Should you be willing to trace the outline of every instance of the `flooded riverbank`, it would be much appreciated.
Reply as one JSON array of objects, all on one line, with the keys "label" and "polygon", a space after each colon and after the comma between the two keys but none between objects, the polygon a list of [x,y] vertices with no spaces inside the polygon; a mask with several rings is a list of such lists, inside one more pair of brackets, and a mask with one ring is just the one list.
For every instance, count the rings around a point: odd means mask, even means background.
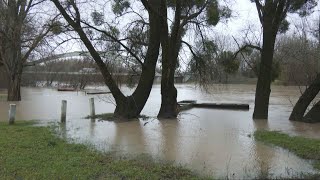
[{"label": "flooded riverbank", "polygon": [[[59,118],[61,100],[66,99],[68,103],[67,122],[66,127],[61,128],[65,137],[74,139],[80,142],[93,144],[99,149],[105,151],[114,151],[120,154],[135,154],[146,153],[155,158],[173,161],[184,165],[201,173],[211,175],[215,177],[244,178],[250,178],[257,177],[263,173],[272,177],[288,177],[302,173],[315,173],[310,163],[284,150],[267,146],[254,140],[252,134],[257,129],[280,130],[290,134],[316,138],[320,138],[320,124],[309,124],[290,122],[288,118],[293,106],[300,94],[299,87],[292,87],[274,86],[271,93],[269,117],[268,121],[259,120],[253,121],[252,116],[255,89],[255,85],[215,85],[210,87],[206,93],[193,85],[177,85],[178,93],[178,100],[192,99],[205,102],[247,103],[251,105],[249,111],[216,110],[196,108],[182,112],[178,119],[160,121],[155,118],[158,112],[161,103],[160,86],[155,84],[148,101],[142,113],[153,118],[145,120],[118,123],[102,121],[93,121],[82,118],[89,114],[89,98],[94,97],[96,105],[96,114],[114,112],[111,95],[88,96],[83,92],[59,92],[53,89],[24,88],[22,92],[23,101],[17,103],[17,119],[38,119],[44,122],[57,122]],[[0,102],[0,120],[7,120],[8,102]],[[124,87],[123,91],[130,95],[131,90]]]}]

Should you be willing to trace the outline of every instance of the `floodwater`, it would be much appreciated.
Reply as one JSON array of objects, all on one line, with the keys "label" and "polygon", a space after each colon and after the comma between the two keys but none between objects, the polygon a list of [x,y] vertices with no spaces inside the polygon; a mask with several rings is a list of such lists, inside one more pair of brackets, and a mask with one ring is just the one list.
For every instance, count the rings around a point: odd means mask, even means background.
[{"label": "floodwater", "polygon": [[[53,89],[37,88],[22,88],[23,101],[17,103],[17,119],[36,119],[42,122],[58,122],[61,104],[61,100],[68,100],[66,127],[61,128],[63,134],[66,138],[94,145],[97,149],[105,151],[113,151],[119,154],[137,154],[146,153],[157,159],[173,161],[178,164],[184,165],[200,173],[220,178],[256,178],[262,174],[271,177],[290,177],[306,173],[315,173],[310,161],[303,160],[283,149],[269,146],[256,142],[252,136],[253,132],[258,129],[279,130],[294,135],[302,135],[307,137],[320,138],[320,124],[308,124],[288,121],[288,118],[293,106],[300,94],[299,87],[273,86],[270,102],[269,120],[252,120],[255,85],[212,85],[207,92],[203,91],[191,84],[177,85],[178,93],[178,100],[197,100],[201,102],[219,102],[246,103],[250,104],[250,111],[239,111],[215,109],[205,109],[195,108],[182,112],[178,118],[173,120],[157,120],[156,116],[160,106],[160,86],[155,84],[148,101],[142,113],[152,118],[144,120],[116,123],[114,122],[82,119],[89,114],[89,98],[95,97],[96,114],[102,113],[113,112],[114,108],[111,95],[88,96],[83,92],[59,92]],[[7,120],[9,103],[0,101],[0,119]],[[129,94],[132,90],[123,87],[124,93]]]}]

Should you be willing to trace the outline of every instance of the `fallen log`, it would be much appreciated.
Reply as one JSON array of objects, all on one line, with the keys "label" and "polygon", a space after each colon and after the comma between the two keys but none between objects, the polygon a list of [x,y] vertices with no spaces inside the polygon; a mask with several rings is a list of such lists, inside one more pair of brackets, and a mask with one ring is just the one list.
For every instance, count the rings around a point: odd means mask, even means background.
[{"label": "fallen log", "polygon": [[190,109],[194,107],[199,108],[206,108],[219,109],[223,109],[240,110],[249,110],[249,104],[245,104],[227,103],[197,103],[197,101],[193,100],[186,100],[182,101],[179,101],[178,103],[180,107],[180,110],[186,110]]},{"label": "fallen log", "polygon": [[59,88],[56,90],[61,91],[76,91],[76,89],[74,88]]},{"label": "fallen log", "polygon": [[195,102],[194,107],[205,108],[213,108],[217,109],[215,108],[222,109],[235,109],[248,110],[249,108],[249,104],[235,104],[219,103],[196,103]]},{"label": "fallen log", "polygon": [[91,95],[105,94],[109,94],[112,92],[86,92],[86,94]]}]

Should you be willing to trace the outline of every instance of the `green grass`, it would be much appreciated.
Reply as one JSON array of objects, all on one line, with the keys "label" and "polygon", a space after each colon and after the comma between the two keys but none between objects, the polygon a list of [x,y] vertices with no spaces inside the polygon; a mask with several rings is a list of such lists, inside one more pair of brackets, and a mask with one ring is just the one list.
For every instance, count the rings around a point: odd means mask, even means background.
[{"label": "green grass", "polygon": [[7,99],[7,95],[5,94],[0,94],[0,101],[5,101]]},{"label": "green grass", "polygon": [[255,139],[266,143],[271,144],[287,149],[295,154],[301,158],[315,160],[314,165],[314,167],[320,170],[320,140],[318,139],[314,139],[297,136],[290,136],[286,134],[276,131],[256,131],[254,134]]},{"label": "green grass", "polygon": [[5,123],[0,123],[0,179],[202,179],[201,177],[182,167],[178,167],[167,163],[153,161],[150,157],[141,155],[136,157],[117,157],[111,154],[104,154],[91,149],[84,145],[67,143],[65,140],[59,138],[53,134],[50,128],[46,127],[38,127],[32,126],[33,122],[18,122],[14,125],[10,126]]}]

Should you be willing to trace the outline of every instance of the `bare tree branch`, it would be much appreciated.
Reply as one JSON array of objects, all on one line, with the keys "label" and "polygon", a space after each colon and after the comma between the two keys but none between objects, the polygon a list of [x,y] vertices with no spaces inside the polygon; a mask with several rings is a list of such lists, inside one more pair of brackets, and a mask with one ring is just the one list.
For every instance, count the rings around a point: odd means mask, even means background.
[{"label": "bare tree branch", "polygon": [[209,1],[206,1],[199,11],[188,16],[184,18],[183,22],[181,24],[182,27],[186,25],[188,22],[189,21],[199,16],[204,10],[208,4]]},{"label": "bare tree branch", "polygon": [[[243,51],[237,51],[234,56],[235,59],[238,53],[240,53],[242,57],[249,66],[254,72],[257,76],[259,74],[254,70],[256,69],[252,67],[254,66],[250,65],[252,64],[248,62],[242,52]],[[241,49],[241,48],[237,40],[232,36],[238,46],[239,50]],[[261,52],[261,47],[260,50]]]},{"label": "bare tree branch", "polygon": [[145,68],[145,65],[144,64],[136,54],[132,52],[132,50],[125,45],[119,40],[115,37],[111,35],[111,34],[106,31],[99,29],[83,21],[82,22],[82,23],[95,30],[104,34],[109,37],[113,40],[117,42],[118,43],[129,52],[129,54],[133,56],[138,62],[141,66]]}]

